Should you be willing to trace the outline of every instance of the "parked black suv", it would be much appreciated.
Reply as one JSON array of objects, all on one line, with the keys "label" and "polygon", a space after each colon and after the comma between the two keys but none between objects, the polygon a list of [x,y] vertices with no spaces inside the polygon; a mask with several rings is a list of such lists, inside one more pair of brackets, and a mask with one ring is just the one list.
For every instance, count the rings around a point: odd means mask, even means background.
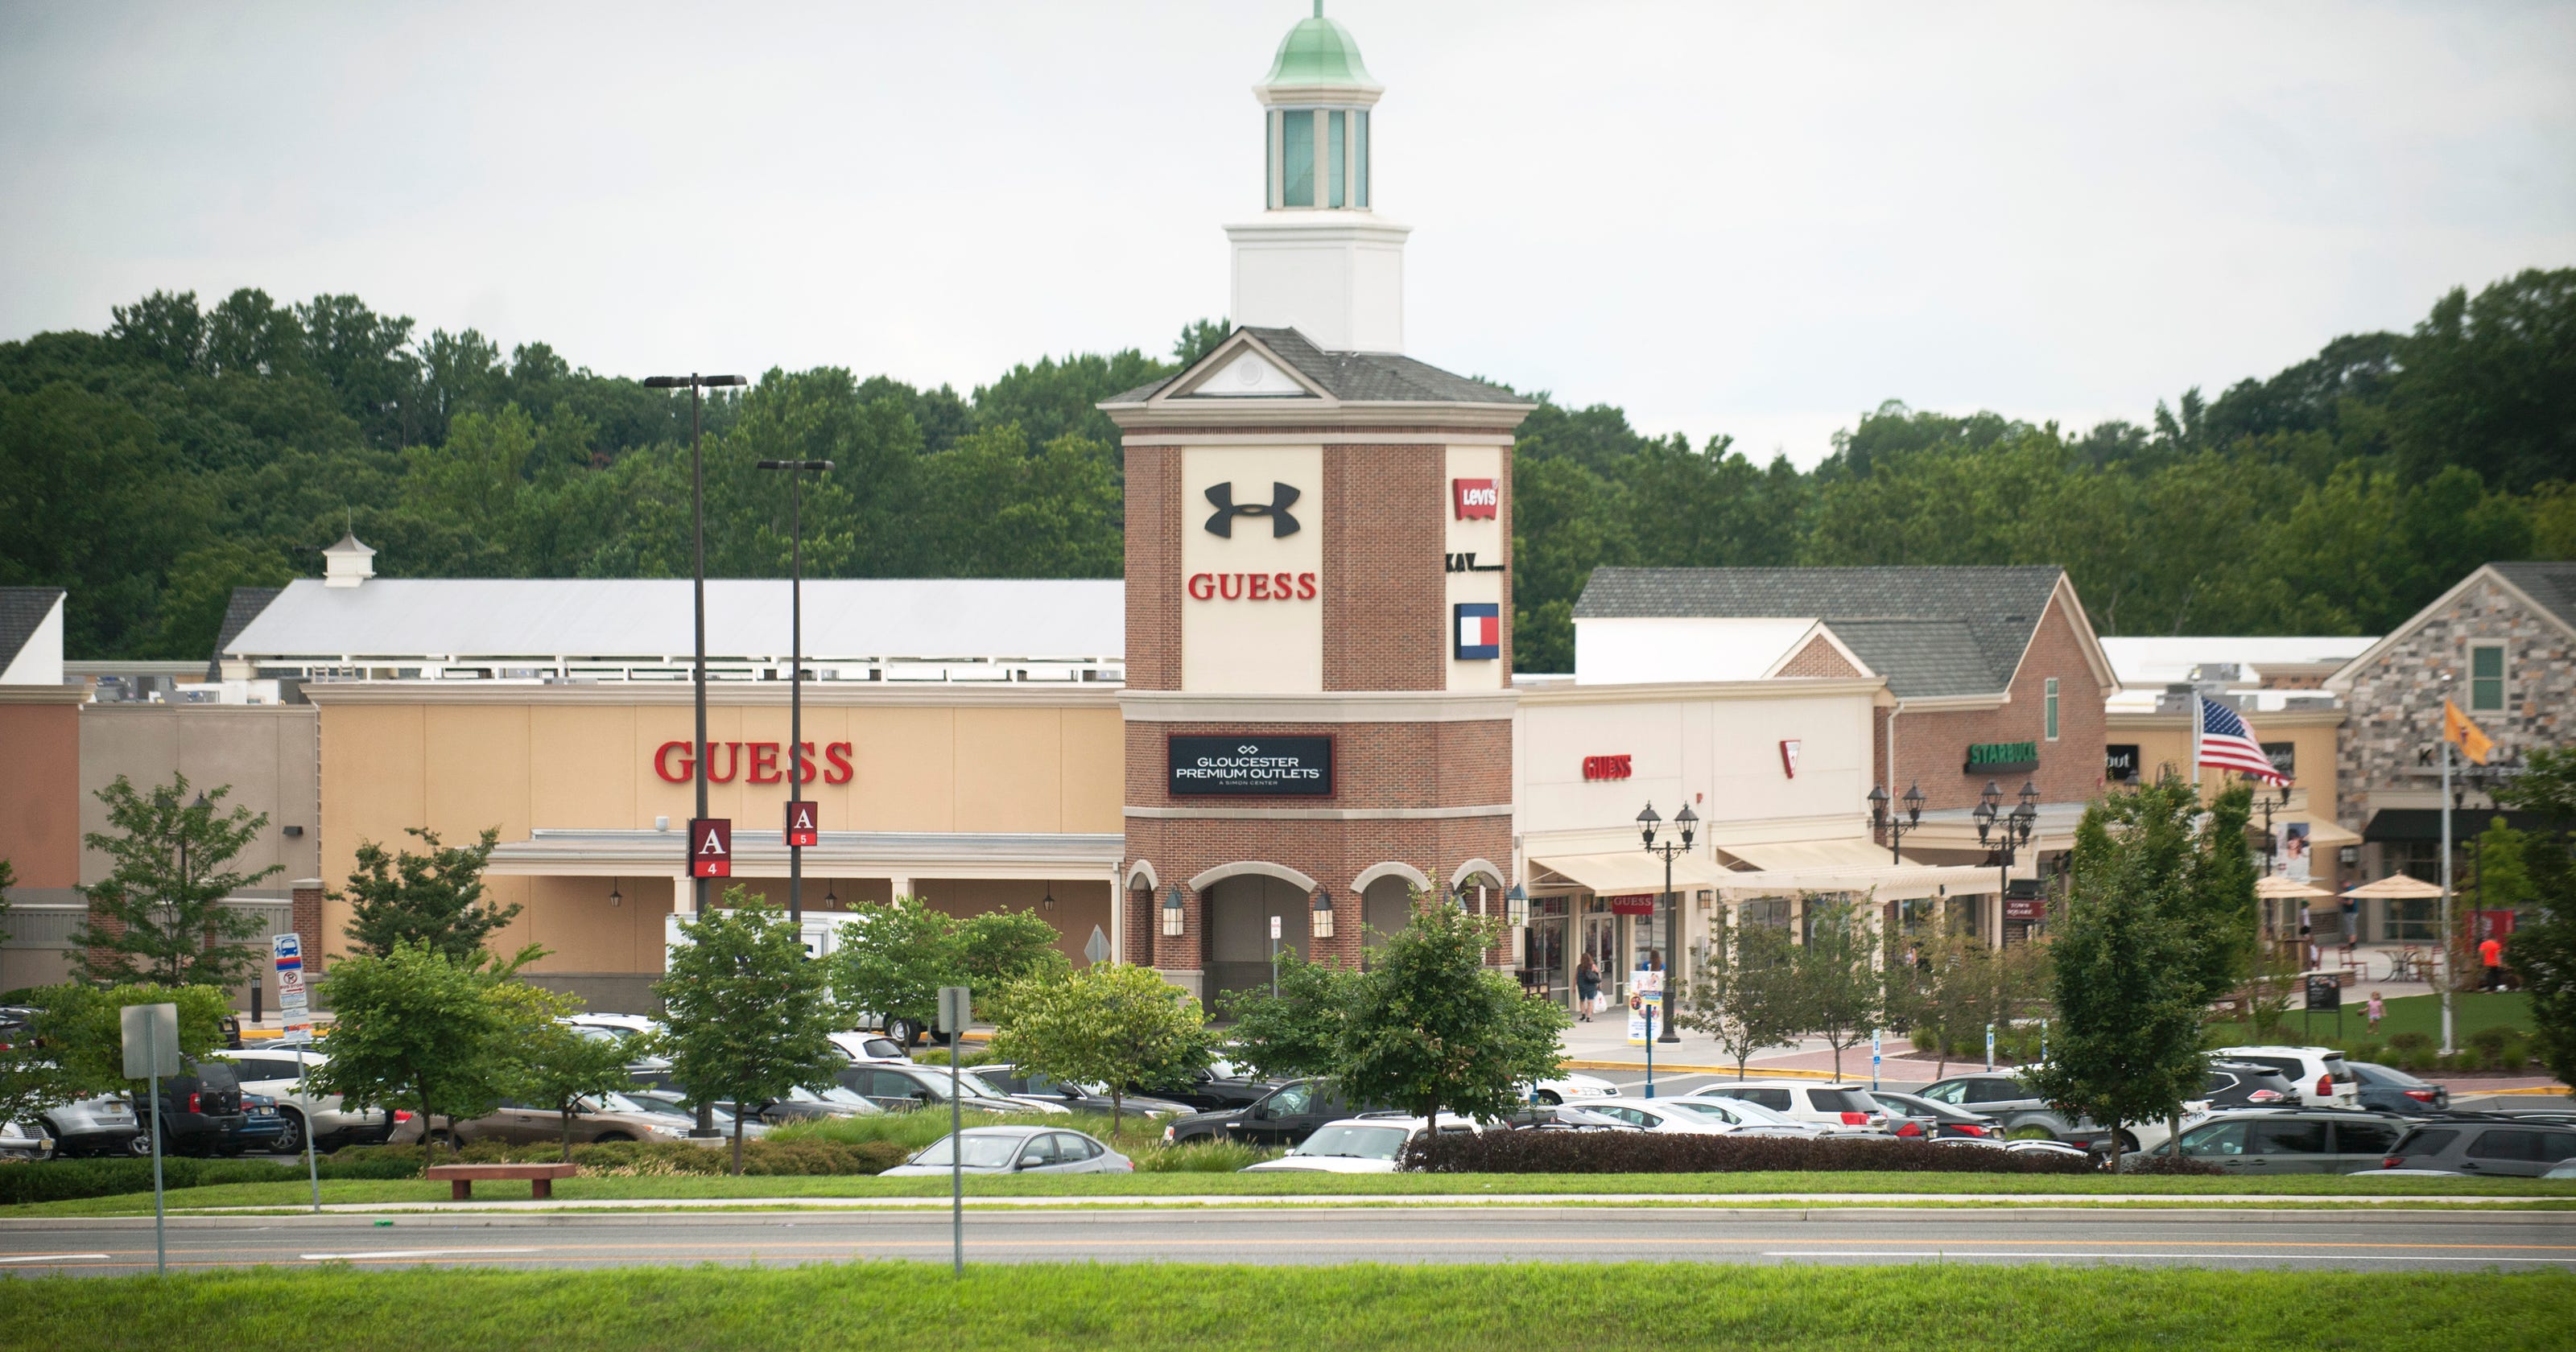
[{"label": "parked black suv", "polygon": [[1351,1106],[1326,1092],[1321,1081],[1306,1079],[1285,1083],[1252,1103],[1231,1109],[1196,1113],[1172,1120],[1164,1134],[1165,1144],[1180,1144],[1195,1140],[1229,1139],[1263,1145],[1294,1146],[1324,1124],[1356,1115]]},{"label": "parked black suv", "polygon": [[[162,1141],[165,1152],[184,1154],[222,1152],[247,1125],[242,1092],[231,1063],[212,1059],[204,1061],[183,1060],[181,1074],[159,1080]],[[136,1108],[141,1128],[128,1147],[136,1155],[149,1155],[151,1148],[152,1107],[148,1092],[138,1092]]]}]

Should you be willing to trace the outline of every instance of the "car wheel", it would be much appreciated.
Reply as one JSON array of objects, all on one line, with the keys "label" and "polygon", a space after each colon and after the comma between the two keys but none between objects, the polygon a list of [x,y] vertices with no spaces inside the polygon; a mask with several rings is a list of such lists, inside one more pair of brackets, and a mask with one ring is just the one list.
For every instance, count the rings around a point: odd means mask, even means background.
[{"label": "car wheel", "polygon": [[125,1147],[127,1154],[137,1157],[149,1157],[152,1153],[152,1139],[148,1131],[139,1131],[127,1140]]},{"label": "car wheel", "polygon": [[285,1130],[272,1148],[277,1153],[288,1154],[301,1153],[304,1147],[307,1127],[304,1116],[299,1112],[288,1110],[280,1113],[285,1125]]},{"label": "car wheel", "polygon": [[618,1132],[605,1132],[592,1139],[594,1143],[622,1143],[631,1142],[635,1139],[630,1135]]},{"label": "car wheel", "polygon": [[1548,1090],[1539,1090],[1533,1096],[1533,1101],[1538,1105],[1551,1107],[1560,1106],[1563,1102],[1561,1095],[1554,1091]]},{"label": "car wheel", "polygon": [[913,1021],[903,1018],[897,1018],[886,1021],[885,1030],[888,1037],[907,1050],[918,1043],[921,1030]]},{"label": "car wheel", "polygon": [[2142,1148],[2137,1138],[2130,1132],[2124,1130],[2119,1133],[2119,1139],[2122,1151],[2128,1154],[2139,1153]]}]

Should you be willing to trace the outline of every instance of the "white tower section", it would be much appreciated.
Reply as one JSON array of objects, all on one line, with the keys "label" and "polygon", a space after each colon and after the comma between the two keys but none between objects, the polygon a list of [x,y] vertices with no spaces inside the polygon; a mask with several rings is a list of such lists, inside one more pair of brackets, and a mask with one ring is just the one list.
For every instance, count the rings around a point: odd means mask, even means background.
[{"label": "white tower section", "polygon": [[1396,353],[1403,349],[1403,249],[1410,227],[1376,216],[1371,209],[1372,110],[1384,90],[1366,72],[1355,43],[1341,26],[1320,14],[1297,24],[1283,41],[1268,77],[1253,89],[1264,109],[1266,210],[1257,221],[1225,227],[1233,248],[1231,318],[1239,326],[1296,328],[1324,350]]}]

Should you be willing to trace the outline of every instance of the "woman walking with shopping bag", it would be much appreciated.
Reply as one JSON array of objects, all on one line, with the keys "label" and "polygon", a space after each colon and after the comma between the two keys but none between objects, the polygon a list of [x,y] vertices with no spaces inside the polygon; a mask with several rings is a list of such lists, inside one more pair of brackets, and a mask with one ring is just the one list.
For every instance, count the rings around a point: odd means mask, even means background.
[{"label": "woman walking with shopping bag", "polygon": [[1588,951],[1582,955],[1575,974],[1579,1021],[1591,1022],[1591,1014],[1601,986],[1600,974],[1594,963],[1592,955]]}]

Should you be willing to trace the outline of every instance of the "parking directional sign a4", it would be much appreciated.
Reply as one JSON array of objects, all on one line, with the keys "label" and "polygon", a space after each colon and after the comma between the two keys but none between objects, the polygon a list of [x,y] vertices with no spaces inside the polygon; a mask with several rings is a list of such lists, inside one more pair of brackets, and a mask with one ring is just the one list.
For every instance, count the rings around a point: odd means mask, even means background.
[{"label": "parking directional sign a4", "polygon": [[694,878],[730,877],[732,860],[730,819],[692,819],[689,826],[690,867]]}]

